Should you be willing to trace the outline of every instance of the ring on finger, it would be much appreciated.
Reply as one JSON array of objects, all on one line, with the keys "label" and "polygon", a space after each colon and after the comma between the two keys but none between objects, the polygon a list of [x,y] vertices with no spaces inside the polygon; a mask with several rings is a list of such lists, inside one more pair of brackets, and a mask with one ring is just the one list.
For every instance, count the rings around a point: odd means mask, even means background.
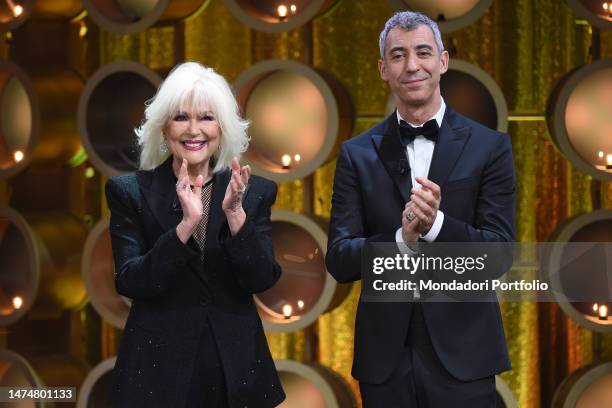
[{"label": "ring on finger", "polygon": [[415,214],[411,211],[409,211],[409,212],[405,214],[405,218],[409,221],[411,222],[415,218]]},{"label": "ring on finger", "polygon": [[182,185],[180,181],[181,180],[177,181],[176,186],[177,190],[179,188],[185,190],[187,190],[189,186],[189,185],[185,183],[183,184]]}]

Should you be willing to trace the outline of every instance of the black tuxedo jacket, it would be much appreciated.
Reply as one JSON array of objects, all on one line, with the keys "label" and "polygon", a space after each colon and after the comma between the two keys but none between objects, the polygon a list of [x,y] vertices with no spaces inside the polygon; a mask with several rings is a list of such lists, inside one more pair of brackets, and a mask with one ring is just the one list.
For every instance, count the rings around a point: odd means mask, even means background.
[{"label": "black tuxedo jacket", "polygon": [[[366,241],[394,243],[396,230],[401,227],[401,214],[410,196],[412,185],[406,151],[399,140],[396,112],[366,132],[342,144],[338,158],[333,188],[332,207],[326,264],[329,271],[340,283],[360,280],[361,251]],[[445,215],[443,225],[436,241],[447,242],[508,242],[514,240],[514,221],[515,179],[510,140],[508,136],[482,126],[455,112],[447,106],[434,152],[428,177],[442,188],[440,209]],[[458,379],[467,381],[492,375],[510,368],[499,307],[497,301],[486,303],[422,303],[423,312],[435,351],[447,370]],[[353,375],[358,380],[370,383],[382,383],[391,375],[404,345],[410,321],[412,303],[373,303],[360,302],[356,316]]]},{"label": "black tuxedo jacket", "polygon": [[110,397],[115,407],[185,407],[201,330],[207,319],[214,334],[223,366],[231,407],[256,407],[267,408],[280,404],[284,396],[251,294],[268,289],[280,278],[281,270],[274,257],[270,235],[270,213],[276,194],[276,184],[252,175],[243,203],[247,216],[245,224],[235,236],[231,237],[221,205],[231,172],[227,170],[215,174],[204,258],[202,263],[199,248],[192,237],[186,245],[180,241],[175,230],[183,215],[175,189],[175,179],[169,159],[153,171],[142,171],[111,178],[106,185],[107,202],[111,211],[110,230],[115,267],[116,291],[133,300],[118,354]]}]

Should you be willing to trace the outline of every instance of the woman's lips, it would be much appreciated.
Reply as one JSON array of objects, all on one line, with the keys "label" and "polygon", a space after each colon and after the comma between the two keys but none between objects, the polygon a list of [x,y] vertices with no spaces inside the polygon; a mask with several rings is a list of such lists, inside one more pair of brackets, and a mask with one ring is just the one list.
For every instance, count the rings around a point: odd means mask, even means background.
[{"label": "woman's lips", "polygon": [[209,142],[205,141],[185,141],[180,143],[186,148],[184,149],[191,151],[197,151],[202,149]]}]

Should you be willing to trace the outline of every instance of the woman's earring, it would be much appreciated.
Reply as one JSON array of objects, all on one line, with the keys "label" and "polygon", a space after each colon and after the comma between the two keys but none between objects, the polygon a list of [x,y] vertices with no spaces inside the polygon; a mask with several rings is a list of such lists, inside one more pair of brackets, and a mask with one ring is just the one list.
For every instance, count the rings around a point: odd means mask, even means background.
[{"label": "woman's earring", "polygon": [[160,144],[160,153],[164,155],[168,153],[168,146],[165,140],[163,140]]}]

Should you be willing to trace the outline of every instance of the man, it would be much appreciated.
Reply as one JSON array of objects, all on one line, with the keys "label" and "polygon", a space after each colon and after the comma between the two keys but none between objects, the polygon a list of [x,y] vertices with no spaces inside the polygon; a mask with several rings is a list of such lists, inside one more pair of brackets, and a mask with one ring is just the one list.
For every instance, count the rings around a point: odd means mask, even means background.
[{"label": "man", "polygon": [[[338,158],[333,191],[331,220],[326,265],[331,274],[341,283],[361,279],[360,265],[362,249],[367,242],[396,242],[402,252],[414,253],[419,241],[438,242],[511,242],[514,238],[514,210],[515,188],[514,168],[509,137],[480,125],[459,114],[446,105],[440,94],[440,77],[448,68],[448,54],[444,49],[436,22],[419,13],[401,12],[390,18],[380,36],[380,76],[390,85],[398,109],[392,115],[363,134],[343,143]],[[451,407],[495,407],[494,375],[510,368],[498,303],[437,303],[431,302],[379,303],[359,302],[356,318],[353,375],[360,383],[364,408]]]}]

